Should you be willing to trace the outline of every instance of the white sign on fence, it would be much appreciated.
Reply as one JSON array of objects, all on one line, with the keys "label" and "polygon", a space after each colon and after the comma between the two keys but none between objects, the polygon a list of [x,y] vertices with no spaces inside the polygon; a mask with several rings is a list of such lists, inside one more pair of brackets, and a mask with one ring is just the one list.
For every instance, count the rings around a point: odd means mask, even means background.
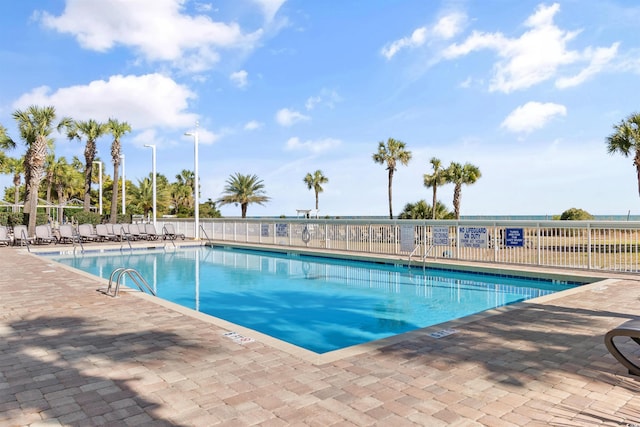
[{"label": "white sign on fence", "polygon": [[488,248],[488,231],[487,227],[458,227],[460,245],[461,247],[482,248]]},{"label": "white sign on fence", "polygon": [[433,240],[433,246],[449,246],[449,226],[432,226]]},{"label": "white sign on fence", "polygon": [[400,250],[403,251],[409,252],[413,251],[415,244],[415,235],[414,226],[402,225],[400,229]]}]

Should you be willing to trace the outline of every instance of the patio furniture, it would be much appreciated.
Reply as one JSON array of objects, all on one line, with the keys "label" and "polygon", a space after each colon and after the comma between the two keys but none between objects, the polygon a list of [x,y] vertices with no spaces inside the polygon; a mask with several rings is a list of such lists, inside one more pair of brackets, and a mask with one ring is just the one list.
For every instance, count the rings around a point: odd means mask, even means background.
[{"label": "patio furniture", "polygon": [[[633,375],[640,376],[640,357],[638,357],[638,352],[635,352],[635,357],[630,354],[624,355],[614,340],[615,337],[627,337],[634,341],[636,344],[640,345],[640,319],[634,319],[628,321],[617,327],[611,330],[605,334],[605,344],[610,353],[625,367],[627,368],[629,373]],[[635,363],[631,360],[634,359]]]},{"label": "patio furniture", "polygon": [[53,242],[57,243],[57,237],[54,235],[50,225],[40,225],[36,226],[35,233],[35,244],[49,244]]}]

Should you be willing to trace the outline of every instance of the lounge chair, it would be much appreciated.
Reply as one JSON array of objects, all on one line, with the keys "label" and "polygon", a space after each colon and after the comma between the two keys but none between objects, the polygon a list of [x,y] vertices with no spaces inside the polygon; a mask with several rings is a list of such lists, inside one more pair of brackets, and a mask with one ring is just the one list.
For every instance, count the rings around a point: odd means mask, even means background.
[{"label": "lounge chair", "polygon": [[158,240],[161,235],[162,237],[162,235],[158,233],[155,227],[152,223],[147,223],[149,224],[145,224],[145,231],[148,240]]},{"label": "lounge chair", "polygon": [[118,240],[118,236],[116,236],[113,232],[113,228],[112,224],[108,224],[111,225],[111,232],[107,224],[97,224],[96,227],[96,233],[102,241],[108,240],[113,241]]},{"label": "lounge chair", "polygon": [[5,226],[0,226],[0,244],[3,244],[9,246],[12,242],[12,241],[8,233],[7,227]]},{"label": "lounge chair", "polygon": [[139,225],[135,223],[128,225],[129,232],[135,241],[136,240],[146,239],[146,233],[144,230],[144,228],[141,230]]},{"label": "lounge chair", "polygon": [[100,238],[94,230],[93,225],[89,223],[84,224],[80,224],[78,227],[78,232],[81,239],[86,242],[100,240]]},{"label": "lounge chair", "polygon": [[129,240],[133,240],[133,238],[129,232],[128,224],[115,224],[113,227],[113,233],[118,237],[116,238],[120,241]]},{"label": "lounge chair", "polygon": [[59,230],[60,235],[59,240],[60,243],[69,243],[80,242],[81,240],[80,236],[78,236],[74,228],[71,224],[61,224]]},{"label": "lounge chair", "polygon": [[182,234],[176,233],[175,229],[173,225],[173,224],[168,223],[163,226],[163,239],[176,240],[179,236],[183,241],[185,238],[184,234]]},{"label": "lounge chair", "polygon": [[54,236],[50,225],[37,225],[35,231],[35,244],[49,244],[53,242],[57,243],[57,238]]},{"label": "lounge chair", "polygon": [[619,336],[623,337],[627,337],[634,341],[636,344],[640,345],[640,319],[636,319],[630,320],[611,330],[605,334],[605,344],[610,353],[625,367],[628,369],[629,374],[640,376],[640,359],[637,355],[631,358],[639,360],[635,362],[631,361],[628,355],[624,355],[614,342],[614,338]]},{"label": "lounge chair", "polygon": [[36,242],[35,241],[34,237],[29,237],[28,230],[27,226],[23,225],[17,225],[13,227],[14,239],[13,243],[16,245],[19,244],[21,245],[25,243],[27,244]]}]

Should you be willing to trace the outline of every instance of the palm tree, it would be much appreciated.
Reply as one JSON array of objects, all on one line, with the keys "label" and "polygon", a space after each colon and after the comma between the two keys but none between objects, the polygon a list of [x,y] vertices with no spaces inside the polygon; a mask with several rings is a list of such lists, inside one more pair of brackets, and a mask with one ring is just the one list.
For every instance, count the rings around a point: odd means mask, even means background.
[{"label": "palm tree", "polygon": [[[433,174],[424,174],[424,186],[428,188],[433,188],[432,206],[437,206],[437,188],[447,183],[447,179],[446,170],[442,166],[441,160],[433,156],[430,161],[433,168]],[[432,219],[436,219],[436,209],[432,209]]]},{"label": "palm tree", "polygon": [[83,177],[78,168],[74,167],[74,163],[80,163],[78,159],[74,158],[73,164],[68,163],[65,157],[61,157],[57,159],[53,176],[52,184],[55,189],[59,206],[58,219],[60,220],[64,215],[63,210],[68,200],[81,193],[83,186]]},{"label": "palm tree", "polygon": [[219,205],[232,204],[240,204],[241,210],[242,218],[246,218],[247,206],[252,203],[256,203],[262,205],[270,199],[265,193],[263,181],[259,179],[257,175],[244,175],[237,173],[227,179],[223,195],[218,201]]},{"label": "palm tree", "polygon": [[[421,200],[415,203],[407,203],[404,208],[403,212],[399,216],[400,219],[426,219],[430,218],[441,219],[449,219],[453,218],[453,213],[449,212],[446,206],[442,202],[438,201],[434,210],[425,200]],[[435,211],[435,215],[432,214]]]},{"label": "palm tree", "polygon": [[617,152],[623,154],[626,158],[632,153],[634,157],[633,164],[636,169],[638,185],[638,190],[640,195],[640,113],[635,113],[630,115],[627,119],[614,126],[614,133],[606,138],[608,153],[612,154]]},{"label": "palm tree", "polygon": [[319,208],[319,204],[318,197],[319,193],[323,192],[322,184],[328,183],[328,178],[324,176],[321,170],[317,170],[312,174],[308,172],[303,181],[307,186],[309,190],[313,189],[315,192],[315,208],[317,213]]},{"label": "palm tree", "polygon": [[114,167],[111,204],[110,217],[110,222],[114,224],[117,222],[117,215],[118,189],[119,171],[121,151],[121,144],[120,139],[127,133],[131,131],[131,126],[126,122],[119,122],[118,120],[110,118],[107,124],[107,130],[113,137],[113,141],[111,145],[111,150],[112,162]]},{"label": "palm tree", "polygon": [[138,212],[142,212],[145,217],[152,211],[153,205],[153,194],[152,181],[151,177],[146,177],[141,180],[138,180],[138,185],[132,187],[131,195],[132,197],[132,204],[136,207]]},{"label": "palm tree", "polygon": [[45,172],[45,166],[47,151],[49,143],[49,136],[53,129],[53,122],[56,116],[54,106],[40,107],[32,105],[25,110],[16,110],[13,114],[13,118],[17,121],[20,135],[27,147],[27,151],[25,155],[25,172],[26,190],[24,211],[28,213],[29,217],[28,222],[28,229],[29,235],[34,235],[35,231],[39,187]]},{"label": "palm tree", "polygon": [[456,219],[460,219],[460,211],[461,193],[462,185],[470,185],[476,182],[481,177],[481,173],[478,167],[468,163],[463,166],[457,162],[452,162],[447,170],[447,180],[455,185],[454,192],[453,201],[455,217]]},{"label": "palm tree", "polygon": [[85,165],[84,174],[85,178],[84,193],[84,199],[83,210],[89,212],[91,204],[90,204],[93,164],[97,151],[96,144],[96,140],[106,133],[108,129],[106,124],[100,123],[92,119],[85,121],[74,121],[69,118],[64,118],[58,126],[59,131],[64,126],[67,130],[67,138],[70,140],[76,139],[80,140],[84,137],[86,141],[84,153],[85,161]]},{"label": "palm tree", "polygon": [[192,216],[195,208],[194,201],[194,194],[195,176],[194,172],[185,169],[176,175],[176,182],[171,185],[171,198],[175,213],[181,216]]},{"label": "palm tree", "polygon": [[0,125],[0,149],[5,150],[11,149],[15,148],[16,145],[14,141],[8,136],[7,131],[7,130],[4,126]]},{"label": "palm tree", "polygon": [[19,193],[21,181],[21,176],[24,171],[24,165],[25,161],[24,156],[16,158],[5,156],[1,165],[0,166],[0,173],[5,174],[12,175],[12,180],[14,187],[14,201],[13,212],[18,212],[19,197]]},{"label": "palm tree", "polygon": [[411,159],[412,153],[406,150],[405,143],[388,137],[386,147],[384,142],[379,142],[377,152],[373,154],[373,161],[380,164],[386,164],[388,172],[388,187],[389,213],[390,219],[393,219],[392,198],[392,182],[394,173],[398,162],[406,166]]}]

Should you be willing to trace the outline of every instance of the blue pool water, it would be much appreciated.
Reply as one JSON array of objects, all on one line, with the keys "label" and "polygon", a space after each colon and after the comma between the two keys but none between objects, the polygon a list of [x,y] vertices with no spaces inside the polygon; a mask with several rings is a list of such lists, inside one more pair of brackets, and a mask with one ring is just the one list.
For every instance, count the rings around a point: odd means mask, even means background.
[{"label": "blue pool water", "polygon": [[219,248],[193,247],[170,252],[151,250],[126,252],[86,253],[80,256],[66,255],[51,256],[56,261],[106,279],[119,267],[135,268],[156,291],[159,297],[181,305],[252,329],[318,353],[322,353],[437,324],[501,306],[567,289],[579,285],[572,283],[450,271],[416,268],[327,258]]}]

